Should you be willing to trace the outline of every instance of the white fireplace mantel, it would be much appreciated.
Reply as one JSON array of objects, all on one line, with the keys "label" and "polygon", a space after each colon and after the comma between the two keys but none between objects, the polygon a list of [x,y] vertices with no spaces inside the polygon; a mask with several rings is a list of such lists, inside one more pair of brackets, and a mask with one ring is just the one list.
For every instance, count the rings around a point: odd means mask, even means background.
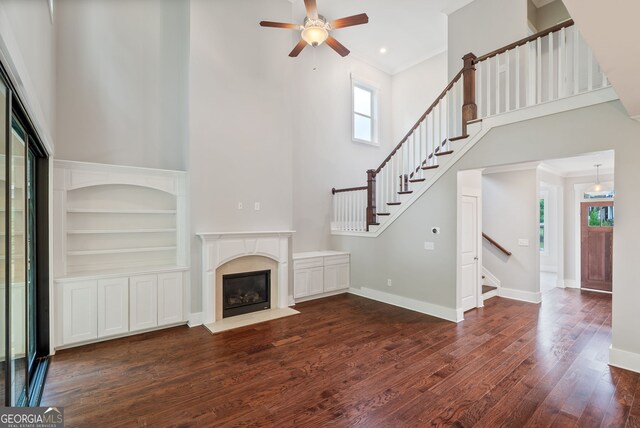
[{"label": "white fireplace mantel", "polygon": [[273,302],[276,308],[286,308],[293,299],[289,296],[288,278],[289,252],[289,240],[295,231],[261,231],[256,232],[233,232],[197,233],[202,245],[202,288],[203,324],[215,323],[216,293],[216,271],[221,265],[238,258],[248,256],[262,256],[275,260],[278,264],[278,302]]}]

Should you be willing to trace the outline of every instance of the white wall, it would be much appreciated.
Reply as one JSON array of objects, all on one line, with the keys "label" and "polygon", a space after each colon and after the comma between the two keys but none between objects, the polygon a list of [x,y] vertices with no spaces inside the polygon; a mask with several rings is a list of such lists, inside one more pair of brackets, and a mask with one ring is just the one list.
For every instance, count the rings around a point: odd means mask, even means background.
[{"label": "white wall", "polygon": [[[636,326],[640,324],[640,313],[637,309],[637,303],[640,299],[640,281],[635,264],[629,261],[640,252],[640,226],[635,215],[640,209],[640,195],[637,191],[640,173],[635,162],[640,156],[640,146],[634,143],[640,136],[640,124],[629,119],[620,102],[612,102],[495,128],[475,146],[426,193],[407,210],[376,239],[334,236],[334,249],[352,251],[352,283],[354,287],[367,287],[422,301],[436,303],[455,310],[456,222],[455,209],[457,172],[461,170],[569,157],[584,153],[615,149],[616,153],[616,235],[614,241],[613,348],[640,355],[640,344]],[[443,231],[436,241],[436,251],[425,252],[422,248],[430,225],[440,225]],[[390,277],[394,278],[393,287],[388,288],[385,281]]]},{"label": "white wall", "polygon": [[56,91],[55,82],[55,33],[54,26],[51,22],[47,1],[25,0],[1,0],[0,5],[0,59],[14,79],[18,91],[25,104],[41,138],[49,151],[53,153],[56,115],[55,104]]},{"label": "white wall", "polygon": [[[533,293],[539,293],[539,276],[538,211],[537,173],[535,169],[524,170],[484,175],[482,182],[483,208],[483,231],[513,254],[509,257],[483,239],[483,266],[499,279],[503,288],[513,289]],[[529,246],[519,246],[519,239],[528,239]]]},{"label": "white wall", "polygon": [[59,0],[55,2],[56,9],[57,47],[57,158],[82,161],[182,170],[186,169],[187,121],[187,95],[189,27],[189,2],[166,0]]},{"label": "white wall", "polygon": [[[309,48],[305,49],[297,60],[292,62],[295,86],[293,101],[294,109],[292,122],[294,135],[293,156],[293,196],[295,203],[293,207],[294,227],[296,231],[293,240],[294,251],[306,251],[330,248],[330,223],[333,210],[331,189],[366,185],[366,170],[377,168],[381,162],[390,152],[397,142],[392,138],[391,105],[392,93],[391,76],[351,56],[343,58],[324,45],[314,51]],[[351,74],[378,88],[378,107],[379,147],[352,141]],[[317,70],[312,70],[317,63]]]},{"label": "white wall", "polygon": [[445,51],[410,68],[395,74],[391,77],[393,139],[398,142],[400,141],[448,84],[447,73],[447,52]]},{"label": "white wall", "polygon": [[[278,0],[258,1],[246,0],[192,0],[191,15],[189,65],[190,69],[189,122],[190,139],[189,158],[192,233],[203,232],[264,230],[288,230],[293,228],[292,211],[292,163],[293,143],[291,130],[295,119],[292,104],[292,68],[296,61],[286,56],[294,44],[291,32],[277,29],[265,29],[258,26],[260,19],[286,20],[291,11],[291,4]],[[192,236],[192,312],[200,311],[200,253],[198,239]],[[254,202],[261,202],[261,211],[254,211]],[[243,202],[243,210],[237,210],[238,202]]]},{"label": "white wall", "polygon": [[480,56],[502,47],[527,36],[527,4],[525,0],[475,0],[468,5],[452,13],[448,20],[448,74],[449,80],[459,72],[463,65],[462,58],[465,54],[470,53]]}]

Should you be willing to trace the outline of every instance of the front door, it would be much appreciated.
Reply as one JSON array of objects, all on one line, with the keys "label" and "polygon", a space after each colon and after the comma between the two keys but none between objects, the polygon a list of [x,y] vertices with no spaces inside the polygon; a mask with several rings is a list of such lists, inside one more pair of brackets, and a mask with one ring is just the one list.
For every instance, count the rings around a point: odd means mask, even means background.
[{"label": "front door", "polygon": [[462,222],[461,227],[462,238],[461,253],[462,305],[464,311],[477,307],[478,285],[478,217],[477,206],[478,198],[474,196],[462,196],[461,218]]},{"label": "front door", "polygon": [[612,200],[601,202],[585,202],[581,204],[581,288],[605,291],[612,291],[612,264],[613,242],[614,208]]}]

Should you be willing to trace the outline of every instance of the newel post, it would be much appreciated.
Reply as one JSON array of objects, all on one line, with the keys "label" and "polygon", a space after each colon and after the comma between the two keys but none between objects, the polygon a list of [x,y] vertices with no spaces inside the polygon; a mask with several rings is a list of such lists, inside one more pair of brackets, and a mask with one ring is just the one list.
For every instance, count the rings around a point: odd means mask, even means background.
[{"label": "newel post", "polygon": [[477,119],[476,91],[475,82],[475,66],[474,61],[477,57],[472,53],[468,53],[463,58],[464,63],[463,70],[463,94],[462,119],[462,127],[463,135],[467,135],[467,126],[468,122]]},{"label": "newel post", "polygon": [[376,214],[376,170],[367,170],[367,209],[366,213],[367,223],[367,232],[370,225],[373,225],[377,223]]}]

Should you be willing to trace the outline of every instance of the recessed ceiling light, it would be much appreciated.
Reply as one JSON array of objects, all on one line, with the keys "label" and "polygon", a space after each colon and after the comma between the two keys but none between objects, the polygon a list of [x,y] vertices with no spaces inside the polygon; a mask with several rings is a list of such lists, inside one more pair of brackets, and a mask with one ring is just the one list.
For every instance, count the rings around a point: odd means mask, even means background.
[{"label": "recessed ceiling light", "polygon": [[384,54],[388,51],[387,50],[385,47],[381,47],[383,48],[380,48],[379,52],[382,54]]}]

